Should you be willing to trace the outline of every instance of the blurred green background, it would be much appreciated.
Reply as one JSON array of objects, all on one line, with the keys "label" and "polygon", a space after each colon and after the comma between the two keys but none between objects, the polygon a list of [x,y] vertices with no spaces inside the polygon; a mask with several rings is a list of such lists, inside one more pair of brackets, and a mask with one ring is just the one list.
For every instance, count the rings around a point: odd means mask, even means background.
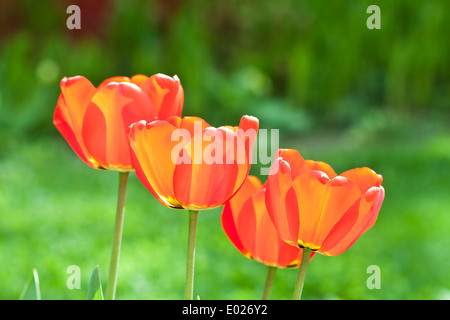
[{"label": "blurred green background", "polygon": [[[0,1],[0,299],[18,299],[34,267],[38,270],[42,299],[85,299],[91,272],[98,263],[104,288],[106,284],[115,211],[118,177],[116,173],[92,170],[76,156],[51,123],[60,89],[59,82],[63,76],[84,75],[96,85],[110,76],[162,73],[179,76],[185,91],[184,115],[199,115],[213,125],[237,125],[243,113],[259,117],[261,129],[280,129],[280,147],[297,149],[305,158],[328,162],[338,173],[355,167],[368,166],[383,175],[386,197],[375,226],[360,238],[348,251],[337,257],[316,256],[309,266],[303,295],[303,299],[450,299],[450,129],[450,41],[448,25],[450,6],[447,0],[334,1],[300,0],[266,1],[183,1],[179,0],[141,1]],[[117,299],[183,299],[188,214],[161,206],[132,174],[129,180],[117,295]],[[222,232],[219,209],[201,212],[198,219],[194,294],[203,299],[261,299],[267,267],[241,256]],[[271,299],[291,299],[297,270],[283,269],[277,271]],[[375,3],[381,7],[381,30],[368,30],[366,7]],[[66,9],[72,3],[81,7],[81,30],[68,30]],[[369,290],[366,285],[369,265],[379,265],[381,272],[381,289]],[[68,290],[66,283],[70,264],[81,268],[81,289]],[[255,164],[251,173],[259,175],[259,167]]]}]

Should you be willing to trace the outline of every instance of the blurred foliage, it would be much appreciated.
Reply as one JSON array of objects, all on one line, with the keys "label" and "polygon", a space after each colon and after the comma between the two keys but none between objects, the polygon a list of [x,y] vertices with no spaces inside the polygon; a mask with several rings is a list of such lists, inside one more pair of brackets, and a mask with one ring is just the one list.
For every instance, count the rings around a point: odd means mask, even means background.
[{"label": "blurred foliage", "polygon": [[[104,78],[117,75],[152,74],[159,72],[179,76],[186,91],[184,115],[203,115],[212,125],[236,124],[243,113],[259,116],[263,128],[284,128],[284,134],[299,134],[307,132],[313,127],[347,128],[357,123],[364,114],[374,108],[388,110],[393,113],[426,115],[431,111],[447,112],[450,101],[450,67],[449,63],[450,41],[445,31],[450,8],[446,0],[417,1],[407,4],[402,0],[377,1],[381,8],[382,30],[369,30],[366,26],[368,1],[353,3],[341,1],[240,1],[236,0],[152,1],[59,1],[55,0],[35,1],[1,1],[0,14],[0,135],[1,141],[9,142],[8,136],[27,138],[56,133],[50,120],[59,92],[59,81],[64,76],[84,75],[97,86]],[[66,26],[68,4],[79,4],[82,15],[82,30],[68,30]]]},{"label": "blurred foliage", "polygon": [[[43,299],[85,299],[90,272],[99,263],[102,276],[106,279],[115,206],[116,175],[90,169],[77,158],[51,123],[60,89],[59,82],[63,76],[84,75],[95,85],[110,76],[162,73],[179,76],[185,91],[184,115],[202,116],[213,125],[236,125],[244,113],[259,117],[261,128],[280,129],[282,147],[297,148],[306,158],[327,161],[338,173],[357,166],[369,166],[385,177],[386,198],[376,225],[348,253],[332,258],[320,256],[314,259],[308,272],[304,293],[304,298],[345,299],[435,299],[449,296],[450,289],[449,276],[449,173],[450,39],[448,32],[449,0],[305,1],[171,0],[147,1],[70,0],[0,1],[0,180],[0,299],[18,298],[32,268],[38,269]],[[181,298],[184,282],[186,215],[160,206],[134,177],[130,179],[118,293],[118,299]],[[220,227],[220,209],[199,214],[195,293],[203,299],[259,299],[266,267],[240,255],[227,240]],[[279,299],[290,298],[297,270],[279,270],[275,279],[273,297]],[[83,271],[83,290],[68,290],[65,285],[67,265],[78,264]],[[367,264],[379,264],[382,272],[382,290],[368,290],[365,285]],[[381,7],[381,30],[366,29],[366,7],[375,3]],[[68,30],[66,9],[72,3],[81,7],[81,30]],[[257,175],[258,165],[251,170]]]}]

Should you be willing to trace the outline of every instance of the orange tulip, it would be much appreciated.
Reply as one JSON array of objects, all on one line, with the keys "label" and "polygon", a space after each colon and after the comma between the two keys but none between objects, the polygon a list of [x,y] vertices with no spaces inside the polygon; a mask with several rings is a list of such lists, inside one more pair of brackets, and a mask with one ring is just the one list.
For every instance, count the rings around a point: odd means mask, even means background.
[{"label": "orange tulip", "polygon": [[172,78],[161,74],[157,74],[150,77],[142,75],[136,75],[131,78],[123,77],[114,77],[103,81],[96,89],[86,77],[79,76],[68,78],[63,78],[60,85],[61,91],[54,114],[53,123],[76,153],[85,163],[94,168],[119,171],[119,188],[109,274],[106,299],[114,299],[116,289],[123,223],[126,188],[129,172],[134,171],[127,134],[129,126],[136,121],[144,120],[151,121],[158,118],[163,119],[174,115],[181,116],[184,99],[184,93],[179,80],[176,76]]},{"label": "orange tulip", "polygon": [[266,189],[256,177],[252,176],[248,176],[242,187],[224,206],[221,218],[223,230],[229,239],[240,253],[247,257],[258,261],[269,266],[284,268],[285,267],[299,267],[302,255],[302,250],[296,247],[287,244],[280,238],[275,228],[267,211],[265,203],[265,195]]},{"label": "orange tulip", "polygon": [[169,77],[160,73],[149,77],[142,75],[136,75],[131,78],[123,77],[113,77],[102,82],[98,88],[94,87],[91,82],[84,77],[78,76],[61,79],[61,91],[54,114],[54,124],[75,152],[85,163],[94,168],[101,169],[115,170],[121,172],[133,171],[132,163],[127,136],[128,126],[139,120],[151,121],[157,119],[164,119],[173,115],[180,116],[183,107],[184,93],[178,77]]},{"label": "orange tulip", "polygon": [[166,120],[140,121],[131,125],[129,129],[129,138],[136,175],[149,191],[165,206],[177,209],[188,209],[189,215],[188,248],[186,268],[185,299],[193,300],[195,253],[195,240],[197,215],[199,210],[214,208],[223,204],[239,190],[248,174],[251,163],[251,151],[256,138],[259,123],[256,118],[249,116],[242,117],[239,127],[224,127],[214,128],[200,118],[194,117],[186,117],[182,118],[175,116]]},{"label": "orange tulip", "polygon": [[198,210],[218,207],[226,202],[240,188],[248,174],[251,163],[251,151],[259,124],[256,118],[249,116],[242,117],[239,127],[224,127],[214,128],[200,118],[194,117],[186,117],[182,118],[174,116],[164,120],[157,120],[152,122],[140,121],[130,126],[129,136],[132,155],[137,177],[158,200],[167,207],[179,209]]},{"label": "orange tulip", "polygon": [[301,248],[308,248],[315,252],[334,256],[342,253],[348,249],[360,236],[374,225],[385,194],[384,189],[381,185],[383,177],[367,167],[353,169],[345,172],[338,176],[327,163],[304,160],[296,150],[284,149],[278,151],[267,182],[266,203],[268,211],[282,239],[289,244]]}]

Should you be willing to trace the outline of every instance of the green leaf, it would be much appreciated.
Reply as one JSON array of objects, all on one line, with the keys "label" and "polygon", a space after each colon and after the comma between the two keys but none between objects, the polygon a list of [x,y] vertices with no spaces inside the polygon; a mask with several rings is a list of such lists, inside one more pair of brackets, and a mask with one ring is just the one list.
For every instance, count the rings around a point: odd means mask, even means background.
[{"label": "green leaf", "polygon": [[20,300],[41,300],[41,297],[39,283],[39,279],[37,270],[34,267],[32,270],[32,275],[30,279],[27,282],[20,296]]},{"label": "green leaf", "polygon": [[94,269],[91,275],[88,290],[87,296],[87,300],[104,300],[101,283],[99,268],[98,264]]}]

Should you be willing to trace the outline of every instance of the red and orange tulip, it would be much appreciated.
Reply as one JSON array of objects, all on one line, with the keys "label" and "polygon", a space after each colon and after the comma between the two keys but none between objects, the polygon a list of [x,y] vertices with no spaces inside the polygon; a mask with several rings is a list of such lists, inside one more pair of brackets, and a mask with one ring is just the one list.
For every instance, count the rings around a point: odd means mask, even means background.
[{"label": "red and orange tulip", "polygon": [[213,128],[201,118],[193,117],[180,118],[175,116],[164,120],[157,120],[152,122],[140,121],[130,126],[129,136],[133,159],[137,177],[158,200],[167,207],[179,209],[198,210],[214,208],[223,204],[236,193],[243,183],[248,174],[251,163],[251,151],[258,128],[258,120],[250,116],[242,117],[239,127],[225,127]]},{"label": "red and orange tulip", "polygon": [[96,89],[89,80],[81,76],[63,78],[60,85],[61,91],[54,114],[54,124],[75,152],[85,163],[94,168],[113,170],[124,172],[133,171],[133,168],[127,136],[128,127],[133,123],[141,120],[152,121],[156,119],[164,119],[171,116],[181,116],[184,99],[184,92],[177,76],[172,78],[162,74],[157,74],[150,77],[142,75],[136,75],[131,78],[125,77],[113,77],[102,82]]},{"label": "red and orange tulip", "polygon": [[251,151],[256,138],[259,122],[256,118],[249,116],[242,117],[239,127],[225,127],[213,128],[201,118],[193,117],[186,117],[182,118],[176,116],[163,120],[156,120],[150,123],[144,120],[131,125],[129,131],[129,138],[136,175],[149,191],[164,205],[171,208],[189,210],[188,251],[186,269],[185,299],[193,300],[196,222],[199,210],[214,208],[223,204],[239,190],[247,176],[251,165]]},{"label": "red and orange tulip", "polygon": [[221,218],[223,230],[236,249],[245,256],[270,266],[282,268],[289,267],[299,267],[302,255],[302,250],[286,243],[280,238],[267,211],[265,203],[265,194],[266,190],[265,185],[262,185],[258,178],[249,175],[241,188],[225,205],[223,209]]},{"label": "red and orange tulip", "polygon": [[142,75],[136,75],[131,78],[125,77],[115,77],[104,80],[96,89],[86,77],[79,76],[68,78],[63,78],[60,85],[61,91],[54,114],[53,123],[79,157],[92,168],[119,171],[119,189],[108,283],[106,299],[114,299],[117,280],[120,249],[122,234],[126,187],[129,172],[134,171],[127,134],[129,126],[136,121],[162,119],[172,116],[181,116],[184,99],[184,93],[178,77],[169,77],[160,73],[149,77]]},{"label": "red and orange tulip", "polygon": [[360,236],[374,225],[385,194],[384,189],[381,185],[383,177],[367,167],[353,169],[337,175],[327,163],[304,160],[296,150],[284,149],[278,151],[267,182],[266,203],[268,211],[282,239],[289,244],[301,248],[308,248],[314,252],[335,256],[342,253],[352,246]]}]

